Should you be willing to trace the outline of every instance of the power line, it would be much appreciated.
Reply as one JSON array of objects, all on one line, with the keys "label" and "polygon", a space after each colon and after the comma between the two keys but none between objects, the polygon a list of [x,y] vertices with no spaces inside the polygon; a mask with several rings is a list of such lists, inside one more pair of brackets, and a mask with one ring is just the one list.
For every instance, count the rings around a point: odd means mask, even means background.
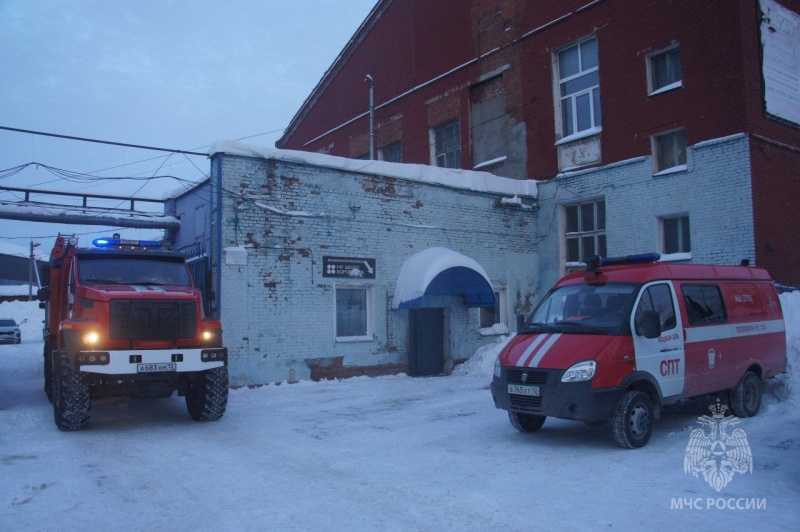
[{"label": "power line", "polygon": [[15,128],[4,126],[0,126],[0,130],[4,130],[35,135],[45,136],[65,139],[102,144],[149,150],[183,154],[189,155],[208,156],[208,153],[203,153],[172,149],[124,143],[72,136],[45,132]]}]

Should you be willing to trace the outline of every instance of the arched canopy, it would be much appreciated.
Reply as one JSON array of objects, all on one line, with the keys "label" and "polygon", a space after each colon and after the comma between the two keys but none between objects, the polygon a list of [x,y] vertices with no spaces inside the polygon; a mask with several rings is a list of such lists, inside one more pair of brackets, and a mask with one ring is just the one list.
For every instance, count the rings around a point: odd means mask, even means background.
[{"label": "arched canopy", "polygon": [[468,306],[491,307],[498,305],[492,285],[484,269],[473,259],[446,248],[434,247],[415,254],[404,263],[398,279],[393,302],[393,308],[419,308],[425,295],[463,295]]}]

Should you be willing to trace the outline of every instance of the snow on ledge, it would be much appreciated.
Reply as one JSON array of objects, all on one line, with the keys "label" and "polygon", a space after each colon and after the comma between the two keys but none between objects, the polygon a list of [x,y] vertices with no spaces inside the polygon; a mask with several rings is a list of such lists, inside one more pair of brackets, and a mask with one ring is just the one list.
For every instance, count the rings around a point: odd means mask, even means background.
[{"label": "snow on ledge", "polygon": [[537,182],[533,180],[520,180],[497,176],[487,172],[442,168],[425,165],[398,163],[352,159],[316,153],[251,146],[234,141],[224,140],[214,143],[209,150],[209,156],[224,154],[276,160],[323,167],[344,171],[368,174],[438,185],[465,190],[534,198],[538,196]]}]

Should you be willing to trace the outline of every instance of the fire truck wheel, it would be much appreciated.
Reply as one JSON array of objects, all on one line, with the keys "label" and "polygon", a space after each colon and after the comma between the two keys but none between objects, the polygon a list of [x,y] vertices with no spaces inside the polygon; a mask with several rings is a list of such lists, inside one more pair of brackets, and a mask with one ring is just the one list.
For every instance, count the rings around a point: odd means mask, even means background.
[{"label": "fire truck wheel", "polygon": [[762,392],[762,383],[758,376],[752,372],[747,372],[739,383],[729,393],[729,402],[733,413],[736,417],[743,418],[755,416],[760,408]]},{"label": "fire truck wheel", "polygon": [[48,398],[49,402],[53,403],[52,378],[52,354],[50,350],[49,342],[45,340],[43,357],[44,361],[43,365],[44,367],[44,389]]},{"label": "fire truck wheel", "polygon": [[620,446],[627,448],[640,448],[647,444],[652,434],[654,419],[654,412],[652,400],[647,394],[639,391],[628,391],[622,397],[612,421],[614,438]]},{"label": "fire truck wheel", "polygon": [[69,368],[64,368],[53,373],[53,402],[55,423],[61,431],[73,431],[83,429],[88,424],[91,414],[91,402],[88,386],[83,376]]},{"label": "fire truck wheel", "polygon": [[538,431],[542,426],[546,420],[546,416],[541,416],[528,414],[524,414],[512,412],[508,412],[509,419],[513,427],[517,429],[518,431],[526,433]]},{"label": "fire truck wheel", "polygon": [[188,412],[193,419],[199,421],[214,421],[222,417],[226,409],[228,396],[228,374],[227,367],[221,367],[198,373],[190,382],[185,395]]}]

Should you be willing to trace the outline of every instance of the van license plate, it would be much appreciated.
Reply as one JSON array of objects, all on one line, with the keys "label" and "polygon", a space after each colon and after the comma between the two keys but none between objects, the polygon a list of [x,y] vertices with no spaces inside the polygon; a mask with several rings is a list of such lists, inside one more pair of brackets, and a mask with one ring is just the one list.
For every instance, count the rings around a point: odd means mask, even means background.
[{"label": "van license plate", "polygon": [[160,372],[177,371],[177,364],[174,362],[167,363],[145,363],[137,364],[137,373],[156,372]]},{"label": "van license plate", "polygon": [[508,393],[513,394],[530,396],[534,396],[536,397],[540,396],[540,386],[524,386],[509,384],[508,387]]}]

